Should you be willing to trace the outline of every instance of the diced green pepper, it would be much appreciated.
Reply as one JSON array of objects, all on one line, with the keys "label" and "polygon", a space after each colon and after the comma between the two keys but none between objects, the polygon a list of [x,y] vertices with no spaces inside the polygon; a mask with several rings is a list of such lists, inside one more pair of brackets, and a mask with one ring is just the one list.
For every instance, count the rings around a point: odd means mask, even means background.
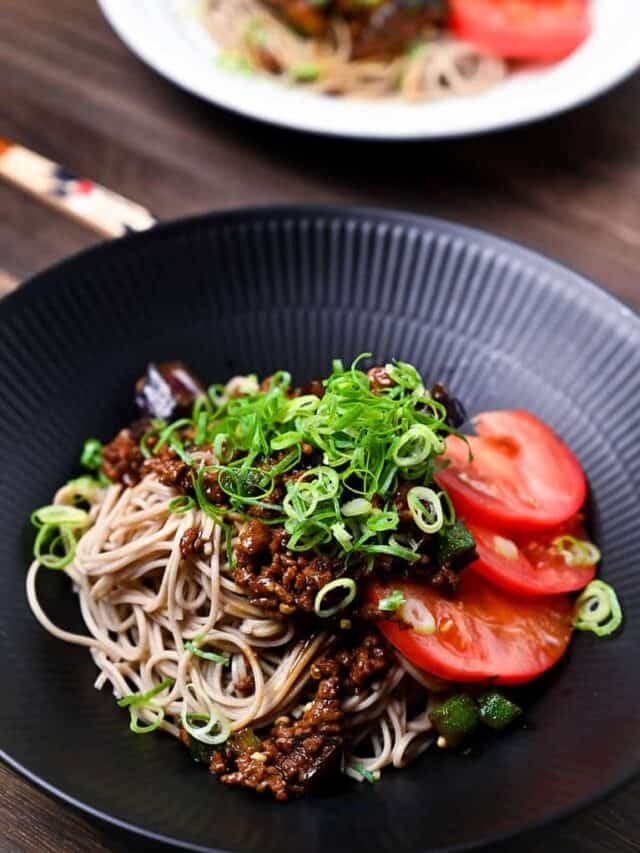
[{"label": "diced green pepper", "polygon": [[230,737],[228,744],[228,748],[238,754],[249,752],[255,752],[260,751],[263,743],[250,727],[239,731]]},{"label": "diced green pepper", "polygon": [[193,737],[187,733],[189,750],[192,758],[196,762],[208,765],[211,763],[213,753],[216,749],[216,747],[212,745],[206,744]]},{"label": "diced green pepper", "polygon": [[438,564],[455,570],[464,566],[476,558],[475,542],[471,533],[462,521],[456,520],[453,524],[442,528],[438,535],[437,542],[437,558]]},{"label": "diced green pepper", "polygon": [[522,709],[498,692],[488,692],[479,697],[478,703],[481,721],[487,726],[497,731],[501,731],[511,724],[512,722],[522,714]]},{"label": "diced green pepper", "polygon": [[479,711],[473,699],[467,694],[459,694],[451,697],[430,712],[429,717],[439,735],[443,737],[448,747],[456,747],[477,729],[480,721]]}]

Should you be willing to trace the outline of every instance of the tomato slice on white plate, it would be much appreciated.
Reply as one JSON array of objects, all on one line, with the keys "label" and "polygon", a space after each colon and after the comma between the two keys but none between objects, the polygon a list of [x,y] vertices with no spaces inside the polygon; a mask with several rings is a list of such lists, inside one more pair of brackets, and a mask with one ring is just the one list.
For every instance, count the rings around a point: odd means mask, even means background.
[{"label": "tomato slice on white plate", "polygon": [[587,38],[591,31],[591,18],[588,0],[450,0],[450,28],[459,37],[474,44],[490,53],[504,58],[534,60],[547,62],[556,61],[570,54]]},{"label": "tomato slice on white plate", "polygon": [[457,596],[452,599],[446,598],[429,585],[402,581],[372,582],[367,591],[367,601],[374,606],[397,590],[402,592],[406,603],[395,614],[401,621],[383,620],[377,626],[390,642],[415,666],[446,680],[462,682],[489,682],[499,684],[518,684],[533,680],[554,665],[565,653],[572,634],[572,604],[567,595],[527,598],[513,595],[491,584],[472,571],[465,570]]},{"label": "tomato slice on white plate", "polygon": [[599,554],[596,548],[588,542],[586,533],[578,517],[557,528],[533,534],[514,534],[507,532],[497,532],[468,521],[468,526],[475,540],[479,559],[471,564],[470,568],[491,582],[511,592],[522,595],[549,595],[580,590],[595,577]]},{"label": "tomato slice on white plate", "polygon": [[[492,528],[525,531],[533,531],[558,526],[577,514],[584,504],[587,489],[585,477],[579,462],[565,443],[542,420],[523,410],[486,412],[473,419],[477,435],[468,437],[469,446],[461,439],[451,435],[447,440],[445,456],[449,466],[437,474],[436,478],[440,486],[448,491],[459,514],[470,521]],[[469,448],[473,455],[473,461],[469,463]]]}]

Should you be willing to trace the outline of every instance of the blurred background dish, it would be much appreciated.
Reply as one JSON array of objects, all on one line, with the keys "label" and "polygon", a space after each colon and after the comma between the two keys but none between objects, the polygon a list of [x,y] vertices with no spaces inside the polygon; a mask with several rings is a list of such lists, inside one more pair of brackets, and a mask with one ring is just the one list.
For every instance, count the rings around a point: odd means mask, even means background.
[{"label": "blurred background dish", "polygon": [[[140,58],[178,85],[214,103],[264,121],[318,133],[376,139],[439,138],[479,133],[537,120],[571,108],[598,95],[627,77],[640,64],[640,49],[636,35],[640,28],[640,6],[633,0],[592,0],[592,31],[583,43],[567,56],[549,64],[508,67],[485,50],[471,49],[448,36],[416,49],[414,27],[397,26],[398,39],[390,41],[366,36],[372,28],[345,17],[344,30],[367,62],[366,73],[354,76],[353,65],[331,56],[332,77],[324,86],[318,74],[317,54],[254,0],[243,0],[236,6],[225,0],[140,0],[135,5],[123,0],[100,0],[101,8],[118,34]],[[398,51],[408,51],[411,58],[400,97],[384,97],[372,102],[369,97],[326,97],[321,90],[378,96],[394,92]],[[458,16],[458,31],[496,49],[497,43],[480,26]],[[422,31],[428,33],[444,23],[436,5],[430,0]],[[266,71],[284,70],[288,86],[269,74],[246,73],[253,63]],[[238,48],[251,21],[256,25],[253,48]],[[563,55],[584,36],[575,31],[566,44],[558,43],[556,54]],[[268,27],[278,30],[270,36],[278,48],[266,50],[261,42]],[[521,44],[506,52],[528,55],[532,51]],[[459,92],[456,96],[440,97],[448,89]],[[288,4],[269,2],[282,12]],[[424,65],[435,61],[437,70]],[[217,47],[212,32],[223,45]],[[313,33],[314,24],[303,24]],[[256,21],[254,13],[263,9]]]}]

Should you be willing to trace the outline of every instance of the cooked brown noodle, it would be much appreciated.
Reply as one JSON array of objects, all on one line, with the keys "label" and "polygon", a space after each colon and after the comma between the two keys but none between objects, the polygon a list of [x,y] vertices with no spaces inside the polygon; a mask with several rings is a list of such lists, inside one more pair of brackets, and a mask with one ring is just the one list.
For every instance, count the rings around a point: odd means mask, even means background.
[{"label": "cooked brown noodle", "polygon": [[[291,83],[306,79],[305,87],[327,94],[379,98],[397,94],[411,101],[431,100],[450,95],[472,95],[488,89],[504,78],[507,69],[503,60],[482,53],[472,46],[449,37],[425,33],[428,40],[424,45],[390,61],[351,59],[351,39],[348,26],[337,18],[332,21],[330,37],[326,38],[306,38],[299,35],[268,10],[259,0],[206,0],[202,13],[206,27],[225,54],[248,67],[270,72]],[[259,40],[251,36],[259,31]]]},{"label": "cooked brown noodle", "polygon": [[[249,603],[246,592],[233,581],[220,528],[196,507],[180,515],[170,511],[169,502],[177,494],[150,475],[130,489],[115,485],[96,490],[91,498],[90,525],[79,541],[75,558],[65,570],[75,586],[88,635],[76,635],[54,625],[43,611],[35,589],[40,563],[33,562],[27,575],[28,602],[40,624],[58,639],[88,647],[100,672],[94,685],[99,689],[109,681],[116,697],[147,692],[169,677],[176,682],[153,699],[156,710],[143,706],[137,710],[142,722],[155,723],[160,708],[165,715],[160,727],[177,737],[182,712],[203,714],[220,719],[220,727],[235,731],[266,726],[284,712],[299,716],[312,662],[335,641],[328,632],[299,637],[291,618],[271,616]],[[363,693],[344,699],[345,723],[351,734],[345,769],[352,778],[363,779],[357,765],[377,776],[386,765],[402,767],[431,743],[430,693],[440,686],[400,657],[383,678]],[[230,666],[202,659],[185,648],[186,641],[202,638],[230,656]],[[207,544],[203,554],[182,557],[180,546],[181,536],[188,528],[197,527]],[[74,488],[66,485],[56,493],[56,504],[73,504]],[[252,693],[237,687],[250,673],[253,677]],[[421,697],[421,710],[413,715],[416,689]]]}]

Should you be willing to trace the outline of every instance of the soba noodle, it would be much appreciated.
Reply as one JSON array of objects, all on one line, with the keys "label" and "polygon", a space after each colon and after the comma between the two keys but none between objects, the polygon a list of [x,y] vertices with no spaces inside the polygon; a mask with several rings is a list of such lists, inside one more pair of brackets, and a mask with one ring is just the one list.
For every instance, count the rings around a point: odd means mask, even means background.
[{"label": "soba noodle", "polygon": [[472,95],[491,87],[505,77],[506,67],[502,60],[482,53],[470,45],[449,37],[428,33],[424,44],[393,60],[355,60],[351,58],[351,39],[348,25],[339,19],[332,20],[330,36],[326,38],[306,38],[299,35],[268,10],[259,0],[205,0],[201,13],[204,24],[227,58],[239,66],[268,71],[291,83],[302,82],[309,88],[326,94],[378,98],[398,94],[411,101],[430,100],[450,95]]},{"label": "soba noodle", "polygon": [[[51,623],[37,597],[38,560],[31,564],[26,582],[30,607],[41,625],[57,638],[89,648],[99,672],[95,685],[99,690],[109,683],[116,698],[149,692],[167,679],[175,680],[154,697],[152,707],[143,705],[136,710],[142,722],[152,724],[161,717],[160,728],[177,737],[184,714],[198,713],[224,722],[228,732],[267,726],[284,713],[300,716],[312,662],[336,641],[327,631],[301,637],[291,618],[269,615],[250,603],[245,591],[233,581],[220,527],[197,507],[176,515],[168,506],[176,492],[148,475],[136,487],[114,485],[90,494],[89,525],[79,542],[74,559],[65,569],[77,593],[87,635],[74,634]],[[343,700],[348,751],[344,772],[359,780],[388,766],[402,767],[431,743],[430,694],[441,685],[416,669],[400,656],[384,677],[365,692]],[[204,552],[183,558],[179,544],[187,528],[198,528],[205,543]],[[229,666],[193,655],[186,644],[197,639],[230,656]],[[74,488],[66,485],[56,493],[55,504],[73,505]]]}]

